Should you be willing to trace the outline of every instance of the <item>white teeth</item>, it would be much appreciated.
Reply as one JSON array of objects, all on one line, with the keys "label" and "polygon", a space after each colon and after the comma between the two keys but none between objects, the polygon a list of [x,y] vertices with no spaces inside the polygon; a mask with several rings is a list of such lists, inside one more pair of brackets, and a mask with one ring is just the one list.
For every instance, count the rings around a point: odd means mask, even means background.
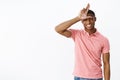
[{"label": "white teeth", "polygon": [[91,25],[87,25],[86,27],[87,29],[91,29]]},{"label": "white teeth", "polygon": [[90,27],[92,25],[87,25],[87,27]]}]

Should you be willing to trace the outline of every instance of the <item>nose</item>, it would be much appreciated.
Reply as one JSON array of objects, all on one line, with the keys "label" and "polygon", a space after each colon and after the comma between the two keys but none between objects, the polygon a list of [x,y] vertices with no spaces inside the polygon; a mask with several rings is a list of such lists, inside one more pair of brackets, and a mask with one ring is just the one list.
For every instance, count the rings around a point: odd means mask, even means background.
[{"label": "nose", "polygon": [[89,20],[88,18],[87,23],[90,24],[90,19]]}]

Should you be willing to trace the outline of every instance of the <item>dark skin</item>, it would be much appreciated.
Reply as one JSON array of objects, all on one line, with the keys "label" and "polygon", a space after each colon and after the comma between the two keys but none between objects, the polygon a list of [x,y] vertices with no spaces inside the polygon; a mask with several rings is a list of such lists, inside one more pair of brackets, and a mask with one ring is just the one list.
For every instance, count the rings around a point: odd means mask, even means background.
[{"label": "dark skin", "polygon": [[[96,33],[96,30],[94,26],[95,25],[96,17],[95,16],[91,14],[88,14],[86,15],[90,17],[83,20],[82,21],[83,26],[84,26],[85,31],[86,31],[90,34],[94,33],[95,31]],[[90,25],[89,26],[89,27],[86,26]]]},{"label": "dark skin", "polygon": [[[91,14],[87,14],[87,12],[89,9],[90,5],[89,4],[85,7],[87,8],[83,8],[78,16],[72,19],[68,20],[64,22],[63,22],[55,27],[56,32],[66,37],[71,37],[72,33],[67,29],[70,27],[74,24],[80,21],[81,21],[84,27],[85,31],[89,33],[89,35],[90,35],[96,32],[95,24],[96,18],[95,16]],[[104,76],[104,80],[110,80],[110,55],[108,51],[107,53],[103,53],[102,56],[103,62]]]}]

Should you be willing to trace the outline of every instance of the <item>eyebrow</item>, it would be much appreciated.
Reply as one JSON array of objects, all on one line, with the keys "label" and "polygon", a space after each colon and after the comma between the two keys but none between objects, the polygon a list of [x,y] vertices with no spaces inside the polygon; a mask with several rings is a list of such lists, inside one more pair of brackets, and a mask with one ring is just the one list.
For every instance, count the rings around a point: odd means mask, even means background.
[{"label": "eyebrow", "polygon": [[86,21],[88,19],[93,19],[93,17],[89,18],[87,18],[81,21]]},{"label": "eyebrow", "polygon": [[93,17],[90,17],[85,19],[83,20],[92,19],[93,19]]}]

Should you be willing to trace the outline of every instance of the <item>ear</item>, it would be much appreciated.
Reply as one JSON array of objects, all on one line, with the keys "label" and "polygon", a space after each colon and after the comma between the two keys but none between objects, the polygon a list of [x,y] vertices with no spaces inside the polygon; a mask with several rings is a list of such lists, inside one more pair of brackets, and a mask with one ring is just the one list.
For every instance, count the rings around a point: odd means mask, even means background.
[{"label": "ear", "polygon": [[95,16],[95,20],[96,22],[96,18]]}]

